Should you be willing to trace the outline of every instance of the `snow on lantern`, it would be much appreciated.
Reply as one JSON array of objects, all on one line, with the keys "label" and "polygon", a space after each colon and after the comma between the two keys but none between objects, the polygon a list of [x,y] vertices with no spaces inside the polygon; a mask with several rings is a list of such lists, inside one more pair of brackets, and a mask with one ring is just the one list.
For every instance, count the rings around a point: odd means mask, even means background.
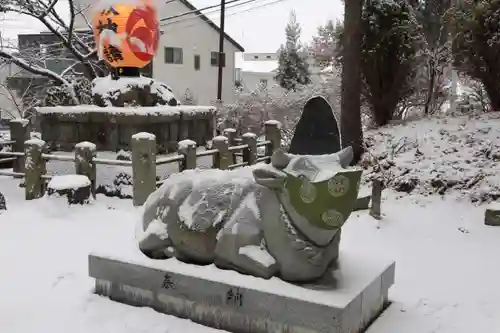
[{"label": "snow on lantern", "polygon": [[94,36],[98,52],[99,58],[104,60],[111,66],[115,68],[142,68],[152,61],[153,57],[156,53],[159,41],[159,23],[156,9],[151,0],[126,0],[118,1],[102,0],[100,4],[97,6],[98,10],[95,14],[92,23]]}]

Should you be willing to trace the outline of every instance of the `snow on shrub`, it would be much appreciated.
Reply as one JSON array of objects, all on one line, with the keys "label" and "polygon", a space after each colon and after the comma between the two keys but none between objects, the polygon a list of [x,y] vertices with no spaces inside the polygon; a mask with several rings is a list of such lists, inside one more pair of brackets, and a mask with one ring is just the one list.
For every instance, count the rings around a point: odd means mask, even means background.
[{"label": "snow on shrub", "polygon": [[500,89],[500,80],[497,75],[500,69],[500,61],[497,56],[500,51],[500,0],[463,0],[459,5],[457,11],[457,15],[455,19],[457,35],[454,39],[453,48],[455,65],[462,71],[466,73],[472,78],[481,81],[488,96],[493,110],[500,110],[500,96],[498,92]]},{"label": "snow on shrub", "polygon": [[271,119],[280,121],[283,125],[283,143],[286,148],[289,145],[293,132],[302,112],[303,107],[309,98],[320,95],[326,98],[331,103],[338,120],[340,113],[340,78],[335,71],[331,73],[325,73],[322,82],[305,86],[296,91],[287,91],[284,89],[267,89],[262,87],[251,92],[236,91],[235,101],[233,103],[225,104],[219,107],[217,126],[217,130],[221,132],[226,128],[233,128],[237,130],[237,135],[240,136],[247,132],[251,132],[261,136],[264,131],[264,122]]},{"label": "snow on shrub", "polygon": [[363,11],[362,22],[363,31],[361,68],[364,85],[364,94],[371,107],[374,121],[378,126],[387,124],[393,117],[399,103],[406,98],[413,94],[414,80],[417,70],[417,52],[423,45],[424,40],[411,6],[404,0],[372,0],[367,3]]}]

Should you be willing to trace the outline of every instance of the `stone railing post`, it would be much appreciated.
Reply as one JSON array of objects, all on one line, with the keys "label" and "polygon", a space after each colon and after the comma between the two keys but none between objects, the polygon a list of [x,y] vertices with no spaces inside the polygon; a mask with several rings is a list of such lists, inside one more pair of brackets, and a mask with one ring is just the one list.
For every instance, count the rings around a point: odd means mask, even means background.
[{"label": "stone railing post", "polygon": [[266,146],[265,155],[268,156],[272,156],[273,152],[281,147],[281,122],[274,120],[270,120],[265,122],[265,139],[271,142],[271,144]]},{"label": "stone railing post", "polygon": [[381,199],[383,187],[383,185],[382,181],[378,179],[374,179],[372,183],[372,193],[371,198],[370,215],[376,219],[381,219]]},{"label": "stone railing post", "polygon": [[243,162],[247,162],[248,166],[249,165],[255,164],[257,157],[257,138],[256,134],[249,132],[242,135],[242,143],[248,145],[248,148],[243,149]]},{"label": "stone railing post", "polygon": [[[232,128],[227,128],[223,130],[223,135],[228,138],[228,141],[229,147],[236,146],[236,129]],[[237,163],[236,154],[235,154],[231,152],[232,163],[234,164]]]},{"label": "stone railing post", "polygon": [[[21,152],[21,153],[25,151],[25,141],[30,140],[30,131],[29,120],[20,118],[18,119],[14,119],[10,121],[10,139],[15,142],[12,145],[12,151],[15,152]],[[14,161],[13,170],[15,172],[24,172],[25,164],[25,157],[19,157]]]},{"label": "stone railing post", "polygon": [[135,207],[144,204],[150,194],[156,190],[156,139],[155,135],[148,133],[142,132],[133,135],[131,140],[132,154],[133,187],[133,203]]},{"label": "stone railing post", "polygon": [[42,176],[46,174],[46,165],[42,155],[45,149],[46,145],[45,141],[38,139],[31,139],[24,142],[25,159],[25,164],[24,168],[25,176],[25,200],[31,200],[39,198],[43,196],[45,188],[45,181]]},{"label": "stone railing post", "polygon": [[189,140],[183,140],[178,143],[178,153],[183,155],[184,159],[180,163],[179,171],[183,171],[189,169],[195,169],[197,165],[196,146],[197,148],[196,142],[188,139]]},{"label": "stone railing post", "polygon": [[229,151],[229,142],[227,137],[223,136],[217,136],[212,139],[213,144],[213,148],[217,149],[218,151],[213,158],[213,167],[218,169],[227,170],[232,163],[231,153]]},{"label": "stone railing post", "polygon": [[93,160],[96,156],[96,145],[90,142],[81,142],[75,145],[75,170],[76,174],[81,175],[87,176],[91,183],[90,190],[91,188],[91,193],[94,198],[96,197],[96,166]]}]

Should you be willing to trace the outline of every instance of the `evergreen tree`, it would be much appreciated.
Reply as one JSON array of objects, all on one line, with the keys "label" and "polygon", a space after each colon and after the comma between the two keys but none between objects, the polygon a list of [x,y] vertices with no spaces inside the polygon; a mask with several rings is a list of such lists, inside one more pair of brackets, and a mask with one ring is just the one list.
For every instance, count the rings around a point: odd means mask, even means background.
[{"label": "evergreen tree", "polygon": [[341,33],[343,29],[343,22],[338,22],[335,24],[332,20],[328,20],[326,24],[322,25],[317,28],[317,35],[312,37],[313,39],[310,48],[313,54],[314,59],[317,66],[321,68],[325,68],[334,64],[335,57],[336,57],[338,52],[337,47],[338,47],[337,42],[339,38],[339,33]]},{"label": "evergreen tree", "polygon": [[301,85],[306,85],[311,83],[309,68],[304,55],[303,48],[300,42],[300,37],[301,29],[300,25],[297,21],[296,16],[293,10],[290,15],[290,19],[285,29],[286,39],[285,45],[282,44],[278,52],[278,61],[279,65],[275,79],[284,89],[296,91]]}]

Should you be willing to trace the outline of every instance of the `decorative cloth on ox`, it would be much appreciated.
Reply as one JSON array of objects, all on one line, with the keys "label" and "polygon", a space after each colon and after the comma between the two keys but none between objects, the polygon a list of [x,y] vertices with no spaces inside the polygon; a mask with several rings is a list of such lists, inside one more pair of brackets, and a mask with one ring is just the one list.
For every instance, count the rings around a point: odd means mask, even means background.
[{"label": "decorative cloth on ox", "polygon": [[346,169],[321,171],[305,157],[299,157],[292,163],[283,172],[287,174],[285,182],[285,194],[293,207],[297,213],[305,218],[311,223],[320,228],[325,229],[337,229],[341,228],[348,218],[354,207],[359,189],[359,182],[362,171],[353,169],[352,170]]},{"label": "decorative cloth on ox", "polygon": [[114,4],[108,0],[104,1],[97,6],[97,11],[94,16],[92,24],[99,58],[105,60],[111,67],[131,67],[142,68],[152,61],[153,57],[156,53],[158,46],[160,33],[157,12],[151,0],[142,0],[132,1],[128,0],[121,3],[119,0]]}]

